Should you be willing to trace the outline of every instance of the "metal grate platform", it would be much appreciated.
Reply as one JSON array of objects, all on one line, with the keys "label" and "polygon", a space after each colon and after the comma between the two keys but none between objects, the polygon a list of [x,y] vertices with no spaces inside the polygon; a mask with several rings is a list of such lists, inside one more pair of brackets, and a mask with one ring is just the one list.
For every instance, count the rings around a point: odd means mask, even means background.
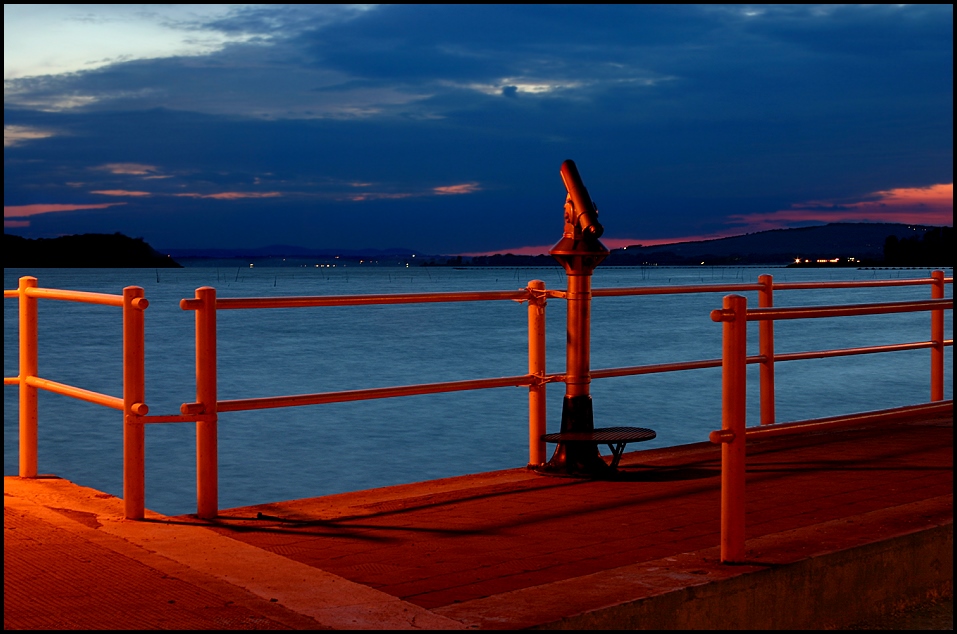
[{"label": "metal grate platform", "polygon": [[588,432],[561,432],[541,435],[541,439],[546,442],[557,443],[580,442],[591,442],[607,444],[612,453],[613,458],[610,467],[616,468],[626,445],[630,442],[641,442],[656,438],[656,432],[650,429],[637,427],[609,427],[607,428],[598,428]]}]

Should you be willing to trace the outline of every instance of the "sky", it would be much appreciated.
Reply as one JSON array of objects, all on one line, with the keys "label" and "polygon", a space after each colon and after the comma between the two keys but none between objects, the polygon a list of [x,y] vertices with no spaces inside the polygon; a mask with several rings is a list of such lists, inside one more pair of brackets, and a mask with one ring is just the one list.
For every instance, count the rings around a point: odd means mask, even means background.
[{"label": "sky", "polygon": [[892,222],[953,226],[953,5],[201,5],[5,4],[4,9],[4,231],[32,238],[84,233],[126,233],[159,249],[242,248],[284,245],[336,250],[405,248],[428,254],[543,253],[562,236],[565,190],[558,171],[564,159],[574,160],[598,209],[606,246],[645,245],[837,222]]}]

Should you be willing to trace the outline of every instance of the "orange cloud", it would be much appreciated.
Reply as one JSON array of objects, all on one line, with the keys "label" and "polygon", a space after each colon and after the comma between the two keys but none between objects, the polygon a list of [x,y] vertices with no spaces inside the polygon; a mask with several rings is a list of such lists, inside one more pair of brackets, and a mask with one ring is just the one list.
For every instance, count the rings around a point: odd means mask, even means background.
[{"label": "orange cloud", "polygon": [[225,200],[230,200],[250,198],[272,198],[282,196],[281,192],[220,192],[222,193],[210,194],[188,193],[175,194],[175,196],[182,197]]},{"label": "orange cloud", "polygon": [[474,182],[460,184],[447,186],[442,186],[433,188],[433,193],[440,195],[452,195],[469,194],[481,190],[479,183]]},{"label": "orange cloud", "polygon": [[143,176],[152,175],[160,171],[156,166],[134,163],[110,163],[92,168],[99,170],[104,170],[114,174],[133,175],[138,175]]},{"label": "orange cloud", "polygon": [[132,196],[136,197],[143,196],[148,196],[153,195],[149,192],[141,191],[117,190],[96,190],[89,193],[111,196]]},{"label": "orange cloud", "polygon": [[813,201],[796,204],[789,209],[767,213],[747,214],[731,216],[729,220],[746,226],[745,230],[750,232],[787,227],[797,223],[818,222],[883,222],[931,225],[953,225],[953,182],[921,188],[899,188],[872,193],[863,200],[847,202]]},{"label": "orange cloud", "polygon": [[118,205],[123,205],[127,203],[118,202],[120,203],[108,203],[84,205],[56,204],[40,204],[17,206],[4,206],[4,218],[22,218],[37,215],[56,212],[64,212],[91,209],[100,209]]},{"label": "orange cloud", "polygon": [[30,226],[30,221],[26,220],[4,220],[4,228],[24,228]]}]

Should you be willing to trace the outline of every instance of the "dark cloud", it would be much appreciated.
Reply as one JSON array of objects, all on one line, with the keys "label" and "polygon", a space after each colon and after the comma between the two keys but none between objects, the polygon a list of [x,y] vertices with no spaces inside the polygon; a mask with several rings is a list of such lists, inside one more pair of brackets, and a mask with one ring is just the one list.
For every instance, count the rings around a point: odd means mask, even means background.
[{"label": "dark cloud", "polygon": [[[206,56],[124,62],[80,74],[6,81],[5,124],[54,133],[5,148],[5,205],[103,203],[106,191],[151,192],[120,207],[35,216],[23,234],[67,232],[79,228],[128,231],[170,248],[203,238],[224,246],[265,242],[350,248],[403,246],[433,252],[475,251],[553,242],[560,225],[564,192],[557,174],[562,159],[574,158],[600,207],[609,236],[652,238],[723,230],[740,218],[814,202],[815,210],[890,189],[952,182],[952,7],[726,6],[396,6],[359,10],[251,6],[199,27],[249,35],[251,40]],[[152,166],[148,174],[115,173],[96,166],[126,163]],[[437,188],[464,193],[437,196]]]}]

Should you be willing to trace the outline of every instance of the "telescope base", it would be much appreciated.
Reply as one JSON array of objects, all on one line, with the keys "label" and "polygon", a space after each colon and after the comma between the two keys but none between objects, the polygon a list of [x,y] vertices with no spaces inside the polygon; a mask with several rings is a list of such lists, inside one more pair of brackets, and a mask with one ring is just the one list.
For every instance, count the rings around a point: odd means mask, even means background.
[{"label": "telescope base", "polygon": [[[596,443],[584,442],[559,442],[552,457],[547,463],[533,468],[538,474],[554,476],[590,478],[598,479],[614,477],[618,470],[606,463],[600,454]],[[594,432],[592,400],[590,395],[572,396],[566,395],[563,402],[561,433],[570,432]]]}]

